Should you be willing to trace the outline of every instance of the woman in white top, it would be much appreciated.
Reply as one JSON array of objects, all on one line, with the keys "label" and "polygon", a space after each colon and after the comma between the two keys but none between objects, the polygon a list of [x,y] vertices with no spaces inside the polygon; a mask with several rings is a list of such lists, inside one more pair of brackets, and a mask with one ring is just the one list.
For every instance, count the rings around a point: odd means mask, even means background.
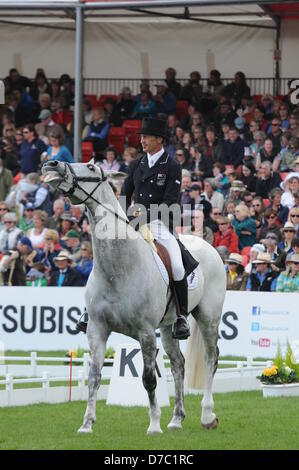
[{"label": "woman in white top", "polygon": [[295,203],[294,194],[298,192],[299,190],[299,173],[297,172],[292,172],[287,175],[287,176],[284,181],[280,185],[284,192],[281,198],[281,204],[282,206],[286,206],[290,209],[295,206]]},{"label": "woman in white top", "polygon": [[45,223],[48,217],[46,212],[44,211],[39,210],[35,210],[33,214],[33,219],[34,227],[28,230],[27,235],[27,236],[30,240],[34,249],[37,249],[42,247],[44,243],[44,239],[45,233],[47,230],[47,228],[45,228]]}]

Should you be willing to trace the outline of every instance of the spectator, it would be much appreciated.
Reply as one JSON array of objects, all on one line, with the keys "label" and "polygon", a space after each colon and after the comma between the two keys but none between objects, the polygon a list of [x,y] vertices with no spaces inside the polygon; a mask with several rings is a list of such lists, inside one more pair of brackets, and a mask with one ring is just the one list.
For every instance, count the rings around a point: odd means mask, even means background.
[{"label": "spectator", "polygon": [[179,147],[176,151],[175,154],[175,160],[180,164],[181,168],[186,170],[191,171],[193,164],[192,166],[192,162],[188,161],[188,153],[186,150]]},{"label": "spectator", "polygon": [[204,214],[205,218],[209,218],[210,213],[212,209],[211,205],[205,198],[201,193],[201,187],[199,184],[195,183],[193,184],[192,184],[189,190],[189,196],[190,198],[189,203],[191,207],[191,211],[198,210],[202,210]]},{"label": "spectator", "polygon": [[92,270],[93,266],[93,253],[91,243],[87,242],[83,242],[81,243],[80,252],[80,257],[77,262],[75,268],[81,275],[83,277],[84,281],[84,285],[86,285],[89,276]]},{"label": "spectator", "polygon": [[37,138],[34,126],[30,124],[24,127],[23,132],[24,140],[21,145],[19,157],[20,157],[20,166],[21,172],[25,175],[29,174],[27,173],[37,172],[40,165],[40,158],[42,153],[46,151],[47,147],[44,142]]},{"label": "spectator", "polygon": [[242,172],[240,177],[240,181],[242,181],[247,191],[251,193],[255,193],[256,189],[256,186],[257,178],[255,174],[255,169],[253,164],[251,163],[244,163],[242,166]]},{"label": "spectator", "polygon": [[202,95],[202,86],[200,83],[201,76],[199,72],[198,71],[194,71],[190,73],[190,77],[187,84],[182,87],[180,98],[182,100],[186,100],[196,108],[198,108],[200,104],[200,102]]},{"label": "spectator", "polygon": [[[122,125],[122,121],[119,113],[116,108],[116,104],[115,100],[111,97],[107,97],[107,98],[104,103],[104,111],[106,118],[107,124],[108,122],[110,126],[120,126]],[[91,122],[87,122],[87,125],[91,123],[93,118],[93,114],[92,113],[91,119],[87,119]]]},{"label": "spectator", "polygon": [[9,286],[26,286],[26,261],[31,262],[35,254],[32,247],[31,243],[29,239],[25,237],[21,237],[13,250],[9,250],[2,258],[0,264],[0,271],[2,275],[3,284]]},{"label": "spectator", "polygon": [[59,287],[72,286],[83,286],[84,282],[83,278],[79,272],[70,265],[72,261],[67,251],[63,250],[53,259],[58,269],[52,272],[50,278],[50,285]]},{"label": "spectator", "polygon": [[217,162],[213,164],[213,176],[218,186],[218,187],[223,195],[226,191],[226,189],[229,185],[229,182],[226,174],[225,173],[225,167],[221,162]]},{"label": "spectator", "polygon": [[259,233],[258,238],[260,240],[265,238],[268,232],[275,233],[279,241],[280,239],[281,241],[281,235],[279,227],[277,223],[278,217],[277,218],[277,213],[273,208],[269,207],[265,210],[264,215],[264,224],[261,229]]},{"label": "spectator", "polygon": [[102,170],[110,172],[118,172],[120,168],[120,164],[118,162],[116,158],[116,151],[114,147],[110,146],[105,149],[105,150],[104,154],[105,158],[101,164],[101,166]]},{"label": "spectator", "polygon": [[218,70],[214,69],[210,71],[210,76],[208,82],[209,91],[214,99],[218,99],[223,92],[223,91],[225,87],[221,79],[221,74]]},{"label": "spectator", "polygon": [[[253,134],[253,143],[250,144],[249,149],[250,153],[252,156],[255,163],[258,154],[260,154],[263,150],[264,145],[266,136],[265,136],[264,132],[256,130]],[[254,120],[252,122],[256,124]]]},{"label": "spectator", "polygon": [[133,111],[132,116],[133,119],[141,119],[144,117],[155,117],[157,112],[157,109],[155,101],[151,98],[150,94],[146,92],[145,92],[141,94],[141,99],[136,104]]},{"label": "spectator", "polygon": [[279,248],[278,247],[278,238],[276,234],[271,232],[269,232],[266,236],[263,242],[266,248],[266,253],[270,255],[271,260],[272,264],[271,263],[272,270],[279,273],[285,267],[286,253],[285,253]]},{"label": "spectator", "polygon": [[24,207],[24,214],[19,223],[19,228],[26,234],[29,229],[34,228],[33,218],[34,206],[32,202],[27,202]]},{"label": "spectator", "polygon": [[264,161],[261,165],[259,175],[257,179],[256,188],[256,195],[261,197],[267,199],[269,194],[272,189],[279,187],[281,182],[281,178],[279,174],[275,172],[272,172],[272,165],[270,161]]},{"label": "spectator", "polygon": [[289,109],[287,104],[282,102],[280,105],[279,111],[279,115],[281,123],[281,130],[284,132],[289,129],[290,125],[289,118]]},{"label": "spectator", "polygon": [[245,272],[248,274],[251,274],[252,272],[256,272],[256,265],[251,263],[256,260],[259,253],[264,253],[265,251],[265,246],[262,244],[255,244],[251,247],[250,254],[250,258],[248,263],[245,268]]},{"label": "spectator", "polygon": [[128,174],[129,170],[129,166],[133,160],[135,160],[137,157],[137,150],[133,147],[127,147],[124,149],[123,156],[123,161],[120,165],[119,171],[124,173]]},{"label": "spectator", "polygon": [[269,94],[264,94],[261,99],[261,103],[263,106],[265,111],[265,115],[268,120],[272,119],[273,114],[274,110],[274,101],[273,96]]},{"label": "spectator", "polygon": [[83,132],[83,137],[84,141],[92,142],[94,151],[97,152],[102,152],[107,147],[108,143],[109,123],[106,122],[105,117],[104,108],[95,108],[93,112],[93,120],[90,125],[85,128]]},{"label": "spectator", "polygon": [[241,165],[243,161],[244,155],[244,141],[240,138],[238,130],[235,128],[231,127],[229,133],[229,141],[223,143],[222,152],[222,163],[226,165],[233,165],[236,170],[240,164]]},{"label": "spectator", "polygon": [[26,176],[25,180],[21,180],[18,189],[17,193],[16,200],[24,205],[28,202],[32,202],[34,209],[46,211],[48,215],[52,214],[52,196],[49,190],[49,186],[44,180],[44,175],[39,176],[37,173],[31,173]]},{"label": "spectator", "polygon": [[65,212],[60,216],[61,222],[60,226],[58,229],[60,238],[62,241],[62,239],[66,234],[69,231],[74,228],[74,224],[76,221],[76,219],[72,216],[70,212]]},{"label": "spectator", "polygon": [[60,84],[58,80],[54,79],[51,81],[50,88],[50,94],[52,102],[51,105],[51,109],[55,110],[54,109],[54,105],[55,101],[60,95]]},{"label": "spectator", "polygon": [[[280,166],[280,171],[283,172],[296,171],[295,167],[296,165],[296,161],[299,157],[299,138],[295,137],[290,137],[286,142],[286,146],[282,155],[280,154],[281,161]],[[286,140],[286,138],[292,135],[289,133],[284,133],[282,137],[282,140]],[[284,135],[287,134],[287,136]]]},{"label": "spectator", "polygon": [[242,195],[241,199],[248,208],[250,208],[252,204],[253,200],[253,195],[247,190],[243,192]]},{"label": "spectator", "polygon": [[77,263],[81,256],[80,247],[80,234],[76,230],[72,229],[71,230],[67,232],[65,236],[61,239],[66,242],[65,243],[68,251],[70,255],[70,259]]},{"label": "spectator", "polygon": [[[264,142],[263,148],[262,148],[260,152],[257,153],[256,160],[256,169],[260,169],[259,168],[263,162],[268,161],[272,163],[273,165],[273,170],[275,166],[277,170],[278,167],[279,158],[278,155],[279,151],[276,151],[272,139],[269,137],[267,137]],[[275,160],[275,165],[273,164]],[[278,157],[276,160],[274,159]]]},{"label": "spectator", "polygon": [[280,185],[284,192],[281,198],[281,205],[286,206],[290,209],[295,206],[295,200],[294,196],[299,190],[299,173],[294,172],[290,172],[287,176],[284,181]]},{"label": "spectator", "polygon": [[17,220],[16,213],[8,212],[4,215],[3,219],[5,226],[5,228],[1,230],[0,235],[0,253],[4,253],[16,249],[18,241],[23,235],[22,230],[16,226]]},{"label": "spectator", "polygon": [[32,267],[28,272],[26,276],[26,286],[35,287],[44,287],[48,285],[48,281],[46,277],[45,270],[45,266],[41,263],[34,263]]},{"label": "spectator", "polygon": [[46,268],[47,273],[56,269],[57,269],[55,264],[54,259],[58,254],[60,250],[59,239],[59,235],[57,231],[51,229],[47,229],[45,233],[43,246],[37,249],[36,255],[34,259],[35,262],[39,262],[43,264]]},{"label": "spectator", "polygon": [[3,161],[3,167],[11,171],[13,176],[15,176],[19,173],[20,169],[20,166],[18,160],[18,153],[15,147],[15,141],[14,137],[6,137],[2,139],[2,143],[0,147],[0,156]]},{"label": "spectator", "polygon": [[51,89],[46,77],[44,73],[42,72],[38,72],[35,77],[35,79],[32,85],[30,93],[34,101],[39,101],[40,96],[45,93],[50,94]]},{"label": "spectator", "polygon": [[217,207],[222,212],[224,205],[224,198],[222,194],[215,189],[217,189],[216,184],[213,178],[206,178],[204,181],[204,190],[203,194],[206,200],[211,204],[213,208]]},{"label": "spectator", "polygon": [[230,221],[232,221],[234,217],[235,209],[236,205],[235,201],[231,199],[227,199],[225,203],[224,210],[224,215],[228,217]]},{"label": "spectator", "polygon": [[50,229],[58,230],[59,232],[61,221],[61,215],[64,213],[65,209],[65,204],[63,200],[64,199],[56,199],[53,204],[53,215],[49,217],[48,218],[46,222],[46,227]]},{"label": "spectator", "polygon": [[273,188],[269,195],[270,202],[270,206],[277,214],[279,222],[280,225],[284,225],[284,224],[287,220],[289,212],[288,208],[281,205],[281,201],[282,191],[280,188]]},{"label": "spectator", "polygon": [[5,200],[10,191],[11,188],[13,184],[13,177],[12,172],[4,167],[2,158],[0,156],[0,200]]},{"label": "spectator", "polygon": [[234,180],[231,185],[231,187],[229,193],[229,198],[233,200],[234,201],[236,205],[241,203],[242,201],[242,197],[246,189],[242,181],[238,180]]},{"label": "spectator", "polygon": [[206,128],[206,134],[205,132],[207,143],[205,151],[205,156],[211,158],[213,162],[213,163],[218,162],[220,162],[222,153],[222,146],[221,142],[217,139],[217,132],[215,128],[216,127],[210,126]]},{"label": "spectator", "polygon": [[247,96],[245,97],[250,97],[250,89],[246,82],[246,77],[244,73],[240,71],[235,74],[234,81],[225,87],[224,93],[229,99],[234,98],[235,101],[237,105],[240,105],[242,97]]},{"label": "spectator", "polygon": [[260,130],[264,132],[266,132],[268,126],[268,122],[266,118],[265,117],[265,111],[262,105],[260,104],[256,104],[254,108],[253,115],[253,119],[258,125],[258,130]]},{"label": "spectator", "polygon": [[73,114],[68,108],[68,104],[66,98],[62,96],[60,96],[55,99],[54,104],[54,110],[52,114],[52,119],[54,123],[60,125],[65,131],[67,127],[73,120]]},{"label": "spectator", "polygon": [[[288,221],[292,223],[293,223],[294,226],[296,230],[297,235],[296,235],[298,238],[299,234],[299,207],[292,207],[289,213]],[[1,208],[3,203],[0,203],[0,210]]]},{"label": "spectator", "polygon": [[221,98],[219,104],[216,110],[215,116],[214,119],[214,125],[218,131],[222,130],[223,134],[224,134],[224,141],[227,141],[227,137],[226,139],[225,136],[229,134],[228,130],[224,129],[223,128],[224,125],[229,127],[229,128],[233,126],[234,124],[235,119],[237,116],[236,114],[231,108],[230,102],[222,99],[221,101]]},{"label": "spectator", "polygon": [[247,246],[252,246],[256,241],[256,225],[254,219],[250,215],[249,208],[243,203],[236,206],[235,211],[235,217],[232,223],[234,229],[239,239],[239,249],[241,252],[243,248]]},{"label": "spectator", "polygon": [[271,291],[275,291],[276,285],[276,280],[278,273],[272,271],[271,266],[271,258],[269,254],[265,253],[260,253],[257,257],[252,263],[256,265],[256,272],[251,273],[248,279],[246,287],[247,291],[265,291],[269,292]]},{"label": "spectator", "polygon": [[293,254],[290,258],[290,262],[289,266],[286,271],[282,272],[279,276],[277,280],[276,288],[276,292],[299,292],[299,254]]},{"label": "spectator", "polygon": [[9,72],[9,76],[4,79],[7,84],[9,92],[11,92],[14,90],[18,89],[24,90],[32,85],[30,81],[27,77],[23,76],[22,77],[16,68],[12,68]]},{"label": "spectator", "polygon": [[24,140],[23,134],[22,130],[17,129],[19,130],[16,131],[15,140],[15,145],[16,149],[18,152],[19,154],[21,146]]},{"label": "spectator", "polygon": [[33,221],[34,227],[28,230],[27,235],[27,236],[30,240],[34,249],[36,249],[41,248],[44,242],[45,232],[46,234],[47,228],[45,227],[45,223],[47,219],[47,214],[45,211],[39,210],[35,210],[33,213]]},{"label": "spectator", "polygon": [[[181,128],[186,131],[191,130],[192,124],[192,118],[195,113],[197,113],[196,108],[193,103],[189,103],[187,110],[187,114],[182,117],[180,124]],[[174,115],[176,114],[174,113],[173,113]]]},{"label": "spectator", "polygon": [[86,241],[91,243],[91,228],[87,218],[86,217],[83,219],[82,226],[82,230],[80,234],[80,238],[81,242],[86,242]]},{"label": "spectator", "polygon": [[224,260],[227,264],[227,287],[226,285],[227,290],[235,290],[244,291],[247,283],[248,277],[247,273],[244,270],[243,263],[242,265],[243,260],[242,256],[237,253],[231,253],[228,259]]},{"label": "spectator", "polygon": [[281,231],[283,239],[278,245],[278,248],[282,250],[288,254],[293,253],[292,242],[296,235],[296,229],[294,225],[290,222],[286,222]]},{"label": "spectator", "polygon": [[42,162],[46,161],[52,161],[56,160],[56,161],[72,163],[74,162],[73,157],[69,150],[65,145],[65,140],[61,133],[57,132],[53,129],[49,135],[49,146],[45,155],[41,157]]},{"label": "spectator", "polygon": [[176,98],[174,94],[168,90],[167,84],[164,82],[159,82],[155,84],[156,88],[156,95],[153,96],[153,99],[156,104],[156,107],[158,115],[162,114],[167,116],[170,114],[175,113],[176,109]]},{"label": "spectator", "polygon": [[274,117],[272,120],[271,124],[268,128],[267,132],[268,136],[272,141],[273,145],[273,154],[278,155],[281,149],[281,136],[282,138],[281,123],[279,117]]},{"label": "spectator", "polygon": [[5,228],[4,217],[4,216],[9,210],[7,203],[4,201],[0,201],[0,232]]},{"label": "spectator", "polygon": [[132,98],[132,93],[129,87],[123,87],[117,101],[116,106],[116,111],[122,121],[129,119],[130,119],[133,113],[135,107],[135,103],[133,97]]},{"label": "spectator", "polygon": [[176,81],[176,70],[172,67],[168,67],[165,71],[165,81],[169,91],[178,99],[180,98],[181,91],[181,87],[180,83]]},{"label": "spectator", "polygon": [[217,220],[219,230],[214,234],[214,247],[216,248],[219,246],[226,246],[230,253],[239,253],[238,242],[238,237],[232,228],[230,219],[227,217],[219,216]]},{"label": "spectator", "polygon": [[[84,98],[82,104],[83,115],[83,119],[84,125],[88,125],[92,122],[93,116],[93,112],[92,107],[89,100],[86,98]],[[105,110],[106,110],[105,106],[106,102],[104,105]],[[114,103],[115,103],[113,99],[112,101]]]}]

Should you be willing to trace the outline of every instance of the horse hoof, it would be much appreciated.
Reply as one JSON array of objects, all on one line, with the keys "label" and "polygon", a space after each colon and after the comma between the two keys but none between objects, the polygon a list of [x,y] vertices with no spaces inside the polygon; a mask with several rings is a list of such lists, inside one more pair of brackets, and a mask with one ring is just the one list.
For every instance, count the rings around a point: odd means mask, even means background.
[{"label": "horse hoof", "polygon": [[182,428],[182,424],[180,423],[170,422],[167,427],[168,429],[173,430],[181,430]]},{"label": "horse hoof", "polygon": [[147,435],[162,434],[163,434],[163,431],[160,429],[148,429],[147,431]]},{"label": "horse hoof", "polygon": [[77,432],[79,434],[81,434],[92,433],[92,429],[90,428],[88,428],[80,427]]},{"label": "horse hoof", "polygon": [[219,421],[216,417],[211,423],[207,424],[202,424],[202,428],[207,429],[216,429],[218,426]]}]

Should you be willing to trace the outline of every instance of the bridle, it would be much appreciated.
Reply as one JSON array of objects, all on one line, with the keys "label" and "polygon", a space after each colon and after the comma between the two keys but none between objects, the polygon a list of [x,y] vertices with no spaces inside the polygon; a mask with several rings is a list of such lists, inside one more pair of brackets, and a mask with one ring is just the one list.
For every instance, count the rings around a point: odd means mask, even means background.
[{"label": "bridle", "polygon": [[[59,184],[57,188],[66,196],[72,195],[76,189],[80,190],[87,196],[81,204],[85,204],[90,198],[92,200],[114,215],[117,219],[129,224],[128,220],[121,217],[115,212],[93,197],[93,195],[98,188],[103,182],[107,181],[107,178],[104,173],[101,167],[99,167],[101,173],[101,177],[97,176],[85,176],[83,177],[77,176],[75,172],[70,163],[64,161],[65,171],[65,175],[63,181]],[[66,182],[67,176],[67,169],[69,170],[73,178],[73,185],[70,190],[66,191],[59,187],[61,183]],[[79,184],[81,182],[93,182],[98,183],[94,188],[90,194]]]}]

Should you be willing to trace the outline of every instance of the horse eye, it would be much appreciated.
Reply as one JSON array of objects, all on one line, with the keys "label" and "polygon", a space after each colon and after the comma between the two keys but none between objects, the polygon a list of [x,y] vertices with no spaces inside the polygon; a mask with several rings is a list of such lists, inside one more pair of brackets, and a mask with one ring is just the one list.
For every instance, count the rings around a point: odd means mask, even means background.
[{"label": "horse eye", "polygon": [[95,172],[95,169],[93,165],[88,165],[88,167],[91,171]]}]

